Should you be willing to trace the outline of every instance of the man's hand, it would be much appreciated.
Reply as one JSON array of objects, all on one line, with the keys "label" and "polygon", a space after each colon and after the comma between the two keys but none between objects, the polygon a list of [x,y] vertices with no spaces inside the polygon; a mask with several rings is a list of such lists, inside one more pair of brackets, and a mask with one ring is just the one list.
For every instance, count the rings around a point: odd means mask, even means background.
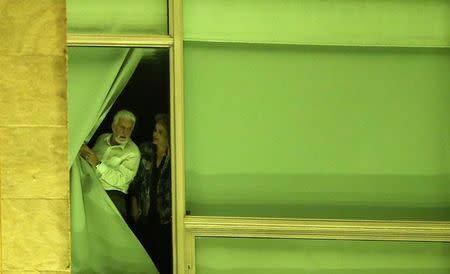
[{"label": "man's hand", "polygon": [[79,152],[80,156],[87,160],[90,164],[94,167],[100,163],[100,161],[93,151],[85,144],[83,144]]}]

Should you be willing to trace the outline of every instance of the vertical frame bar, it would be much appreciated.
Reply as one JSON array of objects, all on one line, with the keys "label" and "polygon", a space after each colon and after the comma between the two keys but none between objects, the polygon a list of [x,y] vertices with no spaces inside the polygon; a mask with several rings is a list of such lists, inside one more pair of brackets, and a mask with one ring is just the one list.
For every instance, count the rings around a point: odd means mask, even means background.
[{"label": "vertical frame bar", "polygon": [[181,274],[185,273],[186,268],[186,238],[184,226],[185,208],[185,176],[184,172],[185,168],[184,163],[184,110],[183,73],[183,24],[182,11],[183,5],[182,0],[169,0],[169,16],[171,16],[169,26],[169,33],[173,38],[173,44],[170,57],[172,69],[171,70],[171,105],[172,129],[174,134],[172,140],[172,145],[173,149],[172,153],[173,165],[172,173],[174,185],[172,193],[175,203],[173,206],[173,240],[174,260],[173,265],[174,269],[174,273]]},{"label": "vertical frame bar", "polygon": [[195,274],[196,272],[196,264],[195,260],[196,254],[195,247],[196,249],[195,242],[196,238],[195,234],[190,232],[186,232],[185,235],[185,244],[186,242],[185,249],[185,262],[186,260],[185,273],[188,274]]}]

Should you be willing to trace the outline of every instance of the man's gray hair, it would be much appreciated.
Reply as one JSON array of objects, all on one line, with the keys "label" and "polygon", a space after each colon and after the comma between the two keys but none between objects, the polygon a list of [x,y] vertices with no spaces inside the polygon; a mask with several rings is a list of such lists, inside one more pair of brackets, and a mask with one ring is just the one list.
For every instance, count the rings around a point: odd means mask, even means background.
[{"label": "man's gray hair", "polygon": [[121,118],[125,118],[131,120],[133,123],[134,125],[136,122],[136,116],[131,112],[127,110],[120,110],[114,115],[112,124],[115,125]]}]

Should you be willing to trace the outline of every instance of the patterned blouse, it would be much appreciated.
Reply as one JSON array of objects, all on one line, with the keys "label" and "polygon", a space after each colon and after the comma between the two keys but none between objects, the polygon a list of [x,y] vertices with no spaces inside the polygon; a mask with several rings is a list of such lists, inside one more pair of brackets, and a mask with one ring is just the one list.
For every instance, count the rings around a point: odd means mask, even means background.
[{"label": "patterned blouse", "polygon": [[167,224],[171,222],[171,172],[170,155],[166,155],[161,162],[159,167],[156,166],[156,159],[155,146],[149,142],[145,142],[140,145],[141,160],[137,174],[130,188],[130,192],[138,198],[138,205],[142,212],[142,216],[147,216],[155,214],[159,219],[161,224]]}]

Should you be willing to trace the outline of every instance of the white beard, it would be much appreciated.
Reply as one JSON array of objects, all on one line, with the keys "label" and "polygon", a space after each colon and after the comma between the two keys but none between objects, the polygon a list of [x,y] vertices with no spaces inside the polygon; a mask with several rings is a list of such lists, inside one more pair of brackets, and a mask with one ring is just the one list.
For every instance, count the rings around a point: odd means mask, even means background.
[{"label": "white beard", "polygon": [[129,138],[123,139],[122,139],[118,137],[116,137],[115,140],[118,144],[122,145],[128,142],[129,140]]}]

